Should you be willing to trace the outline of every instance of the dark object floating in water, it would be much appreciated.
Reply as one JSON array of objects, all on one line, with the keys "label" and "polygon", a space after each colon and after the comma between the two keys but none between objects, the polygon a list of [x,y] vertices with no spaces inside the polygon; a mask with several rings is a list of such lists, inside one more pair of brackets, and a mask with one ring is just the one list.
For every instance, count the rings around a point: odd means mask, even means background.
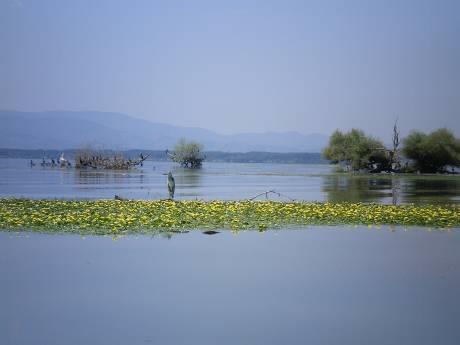
[{"label": "dark object floating in water", "polygon": [[114,199],[117,200],[123,201],[127,200],[127,199],[117,195],[115,195]]},{"label": "dark object floating in water", "polygon": [[219,233],[221,232],[210,230],[208,231],[204,231],[201,233],[208,235],[214,235]]}]

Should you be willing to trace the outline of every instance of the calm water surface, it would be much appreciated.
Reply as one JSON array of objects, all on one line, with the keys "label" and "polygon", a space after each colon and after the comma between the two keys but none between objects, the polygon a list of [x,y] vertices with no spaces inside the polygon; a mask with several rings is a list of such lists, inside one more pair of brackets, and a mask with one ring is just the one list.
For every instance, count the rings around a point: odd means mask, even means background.
[{"label": "calm water surface", "polygon": [[[307,229],[232,233],[227,230],[210,237],[198,231],[172,236],[128,236],[117,240],[107,237],[0,232],[0,344],[338,344],[459,344],[460,301],[458,297],[460,286],[460,229],[441,232],[415,228],[407,231],[385,227],[379,230],[359,227],[311,227]],[[25,159],[0,159],[0,197],[79,199],[113,198],[115,194],[131,199],[159,199],[167,197],[165,172],[172,171],[176,179],[176,199],[247,199],[270,189],[282,193],[281,197],[269,196],[276,200],[341,201],[392,203],[417,203],[460,204],[460,177],[392,176],[354,176],[334,173],[330,165],[247,164],[207,163],[202,170],[184,170],[171,163],[147,162],[143,168],[127,172],[30,167]]]},{"label": "calm water surface", "polygon": [[206,163],[201,170],[185,170],[172,163],[162,162],[148,162],[140,169],[129,171],[103,171],[34,167],[28,166],[29,159],[0,159],[0,197],[54,198],[67,199],[82,199],[113,198],[115,194],[129,199],[158,199],[167,198],[166,179],[165,173],[172,171],[176,180],[176,199],[202,199],[206,200],[219,199],[230,200],[247,199],[269,190],[274,190],[284,195],[280,197],[271,194],[270,199],[281,200],[332,201],[373,202],[386,203],[413,203],[460,204],[460,176],[393,176],[369,175],[353,176],[345,174],[334,174],[334,166],[326,165],[275,164],[256,163],[252,164],[232,163]]},{"label": "calm water surface", "polygon": [[330,227],[311,227],[307,229],[240,233],[236,235],[227,230],[211,237],[195,231],[170,237],[125,237],[115,241],[108,237],[88,237],[0,232],[0,344],[323,344],[457,344],[460,337],[460,289],[460,231],[430,231],[422,229],[402,230]]}]

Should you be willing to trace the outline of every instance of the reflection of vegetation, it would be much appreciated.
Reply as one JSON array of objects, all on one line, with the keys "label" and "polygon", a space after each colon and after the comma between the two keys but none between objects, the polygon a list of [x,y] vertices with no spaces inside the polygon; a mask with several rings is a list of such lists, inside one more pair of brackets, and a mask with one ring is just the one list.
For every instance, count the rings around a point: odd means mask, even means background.
[{"label": "reflection of vegetation", "polygon": [[176,179],[181,186],[184,187],[196,187],[200,185],[202,176],[201,171],[197,170],[187,169],[181,169],[182,173],[176,176]]},{"label": "reflection of vegetation", "polygon": [[331,135],[328,146],[324,149],[323,154],[325,158],[330,160],[334,163],[345,163],[348,171],[349,167],[353,170],[357,170],[365,168],[369,168],[372,164],[376,163],[387,166],[388,160],[383,150],[384,146],[383,143],[373,138],[366,136],[362,130],[353,129],[349,132],[343,133],[337,130]]},{"label": "reflection of vegetation", "polygon": [[451,166],[455,167],[460,166],[460,140],[455,137],[452,132],[445,128],[443,129],[439,129],[429,134],[422,133],[417,131],[410,134],[404,141],[403,153],[408,158],[413,160],[415,168],[424,173],[444,172],[447,166]]},{"label": "reflection of vegetation", "polygon": [[460,177],[449,175],[428,175],[406,174],[349,174],[340,173],[323,176],[322,191],[326,193],[328,202],[380,202],[397,204],[402,203],[431,204],[444,204],[455,203],[454,197],[458,197],[460,188]]},{"label": "reflection of vegetation", "polygon": [[239,229],[264,229],[292,225],[325,224],[376,224],[419,225],[437,227],[460,227],[460,208],[455,206],[448,207],[407,205],[403,206],[354,203],[295,203],[236,201],[227,202],[221,201],[204,202],[200,201],[120,201],[110,200],[88,201],[32,200],[20,199],[0,199],[0,229],[70,232],[86,234],[122,234],[130,232],[138,232],[151,233],[160,230],[168,232],[184,229],[200,228],[209,230],[222,228]]},{"label": "reflection of vegetation", "polygon": [[103,171],[95,169],[88,170],[86,169],[79,169],[74,173],[75,181],[76,185],[99,184],[109,184],[113,183],[117,184],[124,183],[130,183],[134,182],[133,176],[138,177],[135,181],[141,183],[144,178],[144,174],[127,174],[126,172],[113,170],[114,171],[109,171],[105,170]]},{"label": "reflection of vegetation", "polygon": [[408,191],[403,196],[403,202],[415,202],[444,203],[448,200],[452,200],[459,195],[460,187],[460,178],[437,178],[433,176],[423,178],[414,176],[413,178],[407,179],[405,180],[406,184],[404,188]]},{"label": "reflection of vegetation", "polygon": [[336,175],[332,175],[324,176],[323,185],[323,191],[327,193],[328,201],[333,202],[379,202],[384,197],[386,197],[391,190],[391,179],[386,179],[369,177],[369,175],[350,175],[338,174]]}]

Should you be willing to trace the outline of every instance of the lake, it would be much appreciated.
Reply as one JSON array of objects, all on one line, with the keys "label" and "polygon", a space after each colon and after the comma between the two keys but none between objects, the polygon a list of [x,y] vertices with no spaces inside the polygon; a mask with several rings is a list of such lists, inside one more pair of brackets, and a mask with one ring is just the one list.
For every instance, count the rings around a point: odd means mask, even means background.
[{"label": "lake", "polygon": [[169,171],[173,172],[176,182],[176,199],[232,200],[247,199],[269,190],[275,190],[283,195],[279,196],[270,193],[269,198],[275,200],[329,201],[334,202],[347,201],[358,202],[431,204],[460,204],[460,176],[437,176],[397,175],[393,176],[380,174],[374,175],[360,175],[338,174],[334,172],[334,167],[330,165],[300,164],[238,163],[222,163],[206,162],[201,170],[192,170],[182,169],[175,163],[147,161],[143,168],[129,171],[83,170],[54,168],[37,166],[31,168],[27,159],[4,159],[0,160],[0,197],[52,198],[67,199],[87,199],[112,198],[116,195],[132,199],[162,199],[168,197],[165,174]]},{"label": "lake", "polygon": [[[460,229],[444,231],[419,228],[343,226],[312,226],[296,229],[233,232],[226,230],[208,236],[197,229],[183,234],[164,233],[153,236],[104,237],[0,231],[0,344],[274,344],[457,344],[460,337],[460,303],[458,296],[460,285]],[[159,199],[167,197],[165,173],[172,171],[176,179],[176,199],[247,199],[269,190],[278,191],[282,196],[268,195],[273,200],[344,201],[390,203],[411,203],[460,204],[460,182],[458,176],[396,176],[336,174],[330,165],[207,163],[201,170],[184,170],[171,163],[149,161],[140,169],[129,171],[103,171],[32,167],[24,159],[0,159],[0,197],[79,199],[113,198],[114,194],[133,199]]]},{"label": "lake", "polygon": [[460,231],[432,231],[416,228],[405,231],[401,228],[333,227],[309,227],[304,229],[269,231],[262,233],[251,231],[236,233],[225,231],[209,237],[197,230],[172,236],[129,236],[114,240],[109,237],[92,237],[0,232],[0,343],[5,344],[227,344],[418,344],[457,344],[460,337],[460,302],[458,295],[460,284]]}]

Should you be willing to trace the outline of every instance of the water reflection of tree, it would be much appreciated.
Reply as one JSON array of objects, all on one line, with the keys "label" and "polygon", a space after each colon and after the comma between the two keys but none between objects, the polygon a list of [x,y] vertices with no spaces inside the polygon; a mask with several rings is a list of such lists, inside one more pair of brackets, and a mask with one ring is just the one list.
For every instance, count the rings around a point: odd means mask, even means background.
[{"label": "water reflection of tree", "polygon": [[97,184],[106,183],[110,181],[109,173],[108,175],[107,172],[102,171],[90,170],[84,170],[78,169],[76,170],[75,171],[75,180],[77,185],[80,184]]},{"label": "water reflection of tree", "polygon": [[324,176],[322,182],[322,190],[326,195],[328,201],[335,202],[368,202],[391,203],[395,205],[403,203],[425,204],[429,203],[438,204],[448,204],[458,202],[454,199],[459,197],[460,192],[460,179],[456,177],[432,176],[415,176],[387,175],[383,176],[363,175],[354,175],[340,174],[334,175]]},{"label": "water reflection of tree", "polygon": [[438,204],[445,204],[454,203],[454,199],[459,197],[460,192],[460,179],[454,176],[455,177],[420,176],[412,177],[405,178],[404,185],[404,192],[402,195],[402,202],[406,203],[423,204],[427,203]]},{"label": "water reflection of tree", "polygon": [[[121,171],[109,170],[97,170],[75,169],[75,183],[78,185],[83,184],[121,184],[128,183],[137,182],[141,184],[145,183],[144,178],[145,177],[143,173],[137,174],[134,172]],[[134,179],[133,177],[139,177]]]},{"label": "water reflection of tree", "polygon": [[399,178],[392,178],[391,181],[392,202],[393,205],[398,205],[398,202],[400,198],[401,186],[401,182]]},{"label": "water reflection of tree", "polygon": [[183,187],[195,188],[200,186],[202,177],[203,170],[191,169],[181,169],[183,168],[175,170],[177,174],[176,177],[176,182],[182,186]]},{"label": "water reflection of tree", "polygon": [[331,202],[384,202],[384,199],[390,197],[392,193],[392,179],[375,178],[367,176],[343,175],[334,175],[324,176],[322,183],[322,191],[327,194],[327,200]]}]

